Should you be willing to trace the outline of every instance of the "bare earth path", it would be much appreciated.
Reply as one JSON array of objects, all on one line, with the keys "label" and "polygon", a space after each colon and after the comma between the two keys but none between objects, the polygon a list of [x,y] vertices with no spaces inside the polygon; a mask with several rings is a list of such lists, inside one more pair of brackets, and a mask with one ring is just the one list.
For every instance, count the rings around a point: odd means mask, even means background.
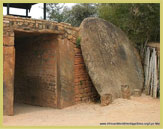
[{"label": "bare earth path", "polygon": [[154,99],[148,96],[144,95],[140,96],[142,97],[131,97],[131,100],[119,99],[115,100],[111,105],[105,106],[104,107],[99,104],[89,103],[78,104],[64,109],[56,109],[44,107],[33,106],[29,105],[19,104],[15,105],[15,115],[13,116],[4,116],[3,119],[3,125],[14,126],[26,125],[27,126],[57,126],[61,125],[66,126],[83,126],[81,125],[89,126],[89,125],[93,126],[97,126],[104,122],[155,122],[160,122],[160,100],[158,99]]}]

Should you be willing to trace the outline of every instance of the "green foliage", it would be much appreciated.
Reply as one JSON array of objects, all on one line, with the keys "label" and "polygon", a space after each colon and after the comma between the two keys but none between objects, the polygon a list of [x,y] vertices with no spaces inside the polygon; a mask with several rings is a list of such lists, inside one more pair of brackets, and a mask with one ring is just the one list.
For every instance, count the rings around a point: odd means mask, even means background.
[{"label": "green foliage", "polygon": [[64,21],[67,22],[74,26],[79,26],[82,21],[86,18],[88,17],[92,17],[96,15],[96,8],[95,4],[87,4],[81,3],[83,4],[77,4],[73,6],[71,10],[66,10],[68,11],[64,13],[67,13],[67,19]]},{"label": "green foliage", "polygon": [[91,16],[95,16],[97,11],[96,10],[96,4],[90,4],[92,3],[86,4],[83,3],[79,4],[75,4],[71,9],[65,6],[63,5],[65,4],[57,3],[49,3],[51,4],[47,4],[47,9],[48,17],[51,21],[52,20],[59,22],[65,22],[69,23],[73,26],[79,26],[80,24],[83,20],[83,19]]},{"label": "green foliage", "polygon": [[81,79],[80,81],[80,85],[83,85],[83,81]]},{"label": "green foliage", "polygon": [[111,22],[112,23],[120,27],[128,36],[136,45],[136,46],[139,50],[142,43],[143,44],[148,41],[155,41],[159,42],[160,38],[160,4],[100,4],[98,7],[98,13],[99,17]]},{"label": "green foliage", "polygon": [[[86,4],[84,3],[80,3],[76,4],[71,8],[66,7],[64,4],[58,3],[54,3],[52,4],[48,4],[47,7],[48,17],[50,20],[54,20],[58,22],[65,22],[69,23],[73,26],[79,26],[83,19],[89,17],[99,17],[108,21],[114,24],[119,27],[128,35],[129,39],[135,43],[135,46],[140,50],[140,46],[145,46],[146,42],[150,41],[159,42],[160,40],[160,4],[150,4],[152,3],[144,4],[94,4],[90,3]],[[77,41],[77,47],[80,47],[80,41],[81,40]]]},{"label": "green foliage", "polygon": [[64,16],[62,10],[64,8],[64,4],[56,3],[50,3],[46,5],[48,6],[47,7],[46,10],[48,14],[47,18],[48,16],[48,19],[53,20],[59,22],[63,22],[64,20]]},{"label": "green foliage", "polygon": [[81,37],[78,37],[76,41],[76,47],[79,48],[80,48]]}]

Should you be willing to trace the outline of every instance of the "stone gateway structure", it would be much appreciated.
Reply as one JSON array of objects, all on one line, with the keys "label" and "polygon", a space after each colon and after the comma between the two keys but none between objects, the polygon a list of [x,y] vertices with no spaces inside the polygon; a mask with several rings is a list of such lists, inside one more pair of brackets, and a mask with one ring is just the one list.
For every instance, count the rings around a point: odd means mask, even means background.
[{"label": "stone gateway structure", "polygon": [[78,34],[78,28],[73,27],[69,24],[63,23],[52,22],[44,20],[39,20],[9,16],[4,16],[3,21],[3,87],[3,106],[4,114],[9,115],[14,115],[14,102],[18,102],[23,103],[34,105],[45,106],[56,108],[63,108],[77,103],[89,101],[95,101],[99,96],[91,81],[91,80],[86,70],[81,51],[76,45],[76,41]]},{"label": "stone gateway structure", "polygon": [[[108,105],[112,100],[112,98],[120,97],[121,85],[128,85],[131,89],[142,89],[143,78],[142,75],[142,68],[139,61],[137,53],[129,43],[128,39],[123,32],[111,24],[101,20],[92,18],[84,20],[81,25],[80,29],[65,23],[59,23],[50,21],[16,17],[12,16],[4,16],[3,19],[3,107],[4,115],[14,115],[14,104],[15,102],[48,107],[59,108],[67,107],[82,102],[95,101],[100,98],[99,94],[101,95],[102,105]],[[81,39],[81,49],[80,46],[80,37]],[[104,100],[108,99],[108,101]]]}]

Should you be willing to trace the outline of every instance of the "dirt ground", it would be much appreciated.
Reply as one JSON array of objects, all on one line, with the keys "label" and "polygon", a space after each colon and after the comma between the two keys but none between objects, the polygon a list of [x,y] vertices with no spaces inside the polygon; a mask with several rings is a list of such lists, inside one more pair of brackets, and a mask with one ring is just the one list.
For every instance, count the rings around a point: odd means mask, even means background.
[{"label": "dirt ground", "polygon": [[120,99],[122,98],[117,99],[111,104],[107,106],[102,106],[98,103],[87,103],[79,104],[63,109],[56,109],[44,107],[34,106],[22,104],[15,104],[14,110],[16,115],[12,116],[4,116],[3,119],[3,125],[12,126],[18,126],[22,125],[29,126],[62,126],[60,125],[67,126],[99,126],[101,122],[102,123],[115,122],[140,122],[142,123],[149,122],[151,123],[160,122],[160,100],[151,98],[150,96],[143,95],[140,97],[133,97],[132,96],[130,100]]}]

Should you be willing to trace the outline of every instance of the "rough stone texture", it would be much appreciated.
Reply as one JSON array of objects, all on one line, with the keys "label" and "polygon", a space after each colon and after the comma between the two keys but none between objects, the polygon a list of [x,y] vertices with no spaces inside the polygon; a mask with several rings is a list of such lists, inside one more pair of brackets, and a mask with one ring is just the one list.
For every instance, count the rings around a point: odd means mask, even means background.
[{"label": "rough stone texture", "polygon": [[63,108],[77,103],[89,101],[95,101],[99,96],[91,81],[86,69],[84,63],[80,48],[76,48],[76,39],[78,36],[78,28],[72,27],[71,25],[64,23],[60,23],[43,20],[39,20],[33,19],[16,17],[12,16],[3,16],[3,44],[4,54],[3,52],[4,59],[3,63],[4,65],[3,96],[4,114],[9,115],[13,115],[14,111],[13,107],[14,101],[34,105],[46,106],[50,107],[59,108]]},{"label": "rough stone texture", "polygon": [[102,106],[106,106],[110,104],[112,101],[112,95],[110,94],[105,94],[101,96],[101,104]]},{"label": "rough stone texture", "polygon": [[131,93],[130,94],[130,89],[128,85],[123,85],[121,86],[122,98],[126,99],[130,99]]},{"label": "rough stone texture", "polygon": [[139,56],[136,50],[130,42],[126,35],[118,28],[112,24],[101,19],[95,18],[88,18],[84,20],[80,26],[80,30],[79,35],[81,38],[81,47],[84,60],[85,63],[88,69],[89,74],[93,83],[97,90],[100,95],[102,96],[105,94],[111,94],[113,99],[120,97],[121,97],[121,85],[129,85],[130,87],[131,93],[132,95],[134,89],[142,89],[143,87],[143,72]]},{"label": "rough stone texture", "polygon": [[141,96],[141,92],[140,89],[134,89],[134,94],[132,94],[136,97],[140,97]]}]

